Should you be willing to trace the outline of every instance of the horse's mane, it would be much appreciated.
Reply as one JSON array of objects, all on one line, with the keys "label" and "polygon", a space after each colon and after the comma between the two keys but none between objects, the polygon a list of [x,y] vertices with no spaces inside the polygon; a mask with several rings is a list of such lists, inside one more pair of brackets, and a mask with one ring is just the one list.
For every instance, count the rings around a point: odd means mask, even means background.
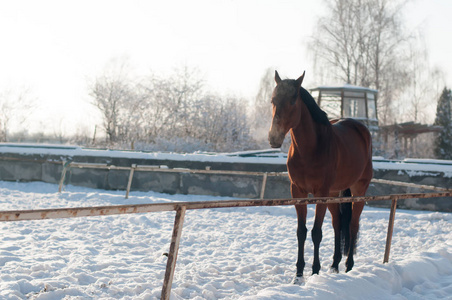
[{"label": "horse's mane", "polygon": [[318,123],[326,125],[330,125],[330,123],[327,115],[317,104],[314,99],[308,91],[302,87],[300,87],[300,92],[301,98],[307,107],[314,121]]}]

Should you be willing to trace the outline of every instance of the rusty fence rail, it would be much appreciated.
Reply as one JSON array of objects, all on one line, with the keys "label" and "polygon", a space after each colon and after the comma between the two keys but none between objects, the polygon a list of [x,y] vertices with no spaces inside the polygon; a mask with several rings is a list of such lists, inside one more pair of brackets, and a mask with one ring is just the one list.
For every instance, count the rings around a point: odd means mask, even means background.
[{"label": "rusty fence rail", "polygon": [[117,205],[111,206],[85,207],[45,209],[30,210],[0,211],[0,222],[68,218],[125,214],[154,212],[171,211],[176,211],[176,213],[165,275],[161,295],[161,299],[169,299],[170,295],[184,219],[186,210],[237,207],[264,206],[274,206],[304,204],[322,204],[352,202],[375,201],[391,200],[392,202],[389,219],[385,250],[383,262],[388,263],[393,231],[396,208],[398,199],[423,198],[446,197],[452,196],[452,191],[447,192],[425,193],[399,194],[380,196],[344,197],[328,197],[285,199],[258,199],[236,200],[164,203],[146,204]]}]

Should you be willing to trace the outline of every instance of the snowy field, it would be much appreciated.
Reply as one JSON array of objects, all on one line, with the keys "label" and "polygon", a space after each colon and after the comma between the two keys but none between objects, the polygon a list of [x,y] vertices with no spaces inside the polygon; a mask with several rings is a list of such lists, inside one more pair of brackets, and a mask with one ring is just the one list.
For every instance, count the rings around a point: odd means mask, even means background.
[{"label": "snowy field", "polygon": [[[333,247],[333,234],[329,213],[325,220],[321,250],[322,269],[320,275],[308,276],[305,283],[301,286],[289,284],[295,272],[296,250],[296,216],[293,207],[242,208],[187,211],[172,292],[172,299],[443,299],[452,298],[452,214],[397,210],[390,262],[382,265],[389,210],[366,207],[361,218],[361,232],[354,269],[345,275],[342,261],[339,274],[330,272],[328,266],[332,263]],[[164,212],[130,215],[0,223],[0,299],[159,299],[166,265],[166,259],[175,213]],[[226,198],[134,192],[126,201],[123,190],[116,192],[68,186],[62,194],[57,194],[58,186],[53,184],[0,182],[0,210],[7,210],[148,203],[179,201],[221,200]],[[309,237],[306,246],[306,274],[310,273],[313,251],[312,242]],[[314,206],[309,206],[308,228],[312,228]]]}]

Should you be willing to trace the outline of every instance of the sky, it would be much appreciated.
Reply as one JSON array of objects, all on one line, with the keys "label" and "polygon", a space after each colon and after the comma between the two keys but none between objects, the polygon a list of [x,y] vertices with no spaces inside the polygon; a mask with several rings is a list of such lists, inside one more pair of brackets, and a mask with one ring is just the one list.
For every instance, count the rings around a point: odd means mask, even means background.
[{"label": "sky", "polygon": [[[307,73],[305,84],[310,85],[309,73],[312,69],[306,46],[311,36],[318,17],[324,13],[323,1],[302,0],[296,1],[209,1],[205,0],[179,1],[119,1],[115,0],[77,1],[22,0],[14,1],[0,0],[0,34],[2,42],[0,49],[0,93],[7,90],[20,91],[25,89],[38,105],[26,124],[29,131],[42,131],[69,134],[82,129],[92,133],[95,124],[100,123],[99,114],[91,104],[88,89],[89,83],[104,70],[107,63],[113,59],[126,59],[136,74],[169,74],[176,68],[184,65],[199,69],[210,90],[252,99],[257,92],[260,79],[268,67],[275,68],[283,77],[296,78],[306,69]],[[425,35],[432,65],[440,67],[444,71],[447,86],[452,87],[452,64],[449,58],[452,51],[452,39],[448,38],[452,30],[452,0],[415,0],[407,6],[406,18],[408,27],[413,29],[421,27]]]}]

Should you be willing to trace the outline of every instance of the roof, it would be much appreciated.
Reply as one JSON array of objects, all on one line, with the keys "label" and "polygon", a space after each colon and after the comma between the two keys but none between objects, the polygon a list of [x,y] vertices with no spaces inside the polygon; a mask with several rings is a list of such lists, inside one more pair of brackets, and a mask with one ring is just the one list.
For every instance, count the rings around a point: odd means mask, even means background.
[{"label": "roof", "polygon": [[423,133],[433,132],[437,132],[441,130],[442,127],[440,126],[424,124],[417,123],[411,122],[407,122],[405,123],[395,124],[383,126],[379,126],[381,130],[387,132],[393,132],[397,130],[398,134],[405,135],[417,135]]},{"label": "roof", "polygon": [[320,91],[318,90],[327,91],[341,91],[343,90],[363,92],[369,92],[378,93],[378,90],[364,87],[356,86],[349,84],[345,84],[342,86],[321,86],[314,88],[310,89],[310,91]]}]

